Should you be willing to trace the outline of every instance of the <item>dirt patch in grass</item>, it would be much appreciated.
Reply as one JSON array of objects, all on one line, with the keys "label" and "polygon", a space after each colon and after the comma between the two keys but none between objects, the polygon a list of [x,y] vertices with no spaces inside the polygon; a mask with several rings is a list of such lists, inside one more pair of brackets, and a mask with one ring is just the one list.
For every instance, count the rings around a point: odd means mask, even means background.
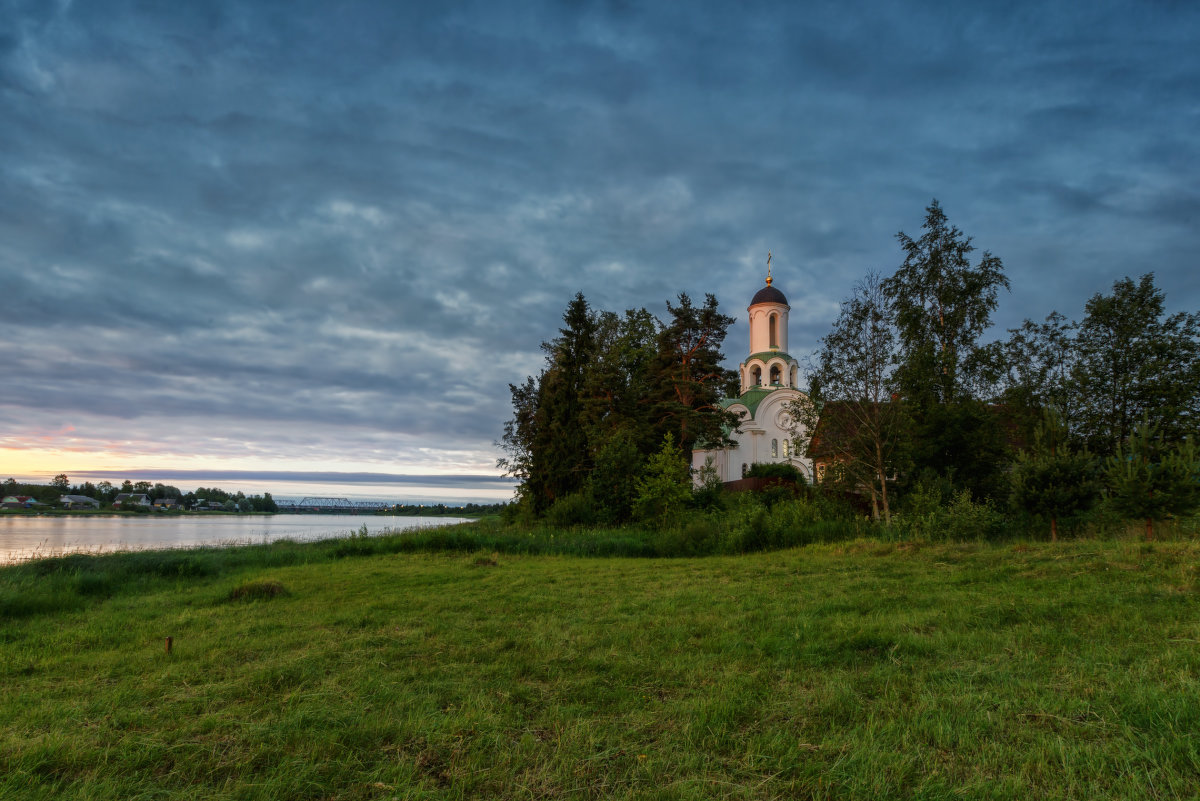
[{"label": "dirt patch in grass", "polygon": [[498,552],[493,552],[489,555],[481,555],[475,558],[472,564],[477,567],[494,567],[498,566]]}]

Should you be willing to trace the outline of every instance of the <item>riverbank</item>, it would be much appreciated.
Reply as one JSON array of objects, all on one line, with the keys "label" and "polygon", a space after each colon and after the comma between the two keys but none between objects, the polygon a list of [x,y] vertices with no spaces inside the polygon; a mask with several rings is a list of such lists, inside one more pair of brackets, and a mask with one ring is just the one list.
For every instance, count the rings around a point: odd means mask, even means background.
[{"label": "riverbank", "polygon": [[78,553],[93,554],[160,549],[209,548],[238,544],[261,544],[284,539],[298,542],[354,536],[373,536],[423,527],[449,525],[466,519],[439,517],[268,514],[264,515],[222,514],[193,515],[57,516],[25,516],[0,518],[0,564]]},{"label": "riverbank", "polygon": [[47,516],[70,517],[104,517],[108,516],[141,518],[146,517],[199,516],[269,516],[279,514],[299,515],[338,514],[348,517],[445,517],[479,519],[494,516],[493,512],[416,512],[389,510],[362,512],[315,512],[299,509],[291,509],[274,512],[250,512],[215,510],[192,510],[176,509],[164,510],[150,509],[141,511],[110,509],[44,509],[0,509],[0,519],[7,517],[30,517]]},{"label": "riverbank", "polygon": [[8,509],[0,510],[0,519],[7,517],[28,517],[49,516],[72,517],[124,517],[145,518],[179,516],[263,516],[277,514],[276,512],[233,512],[221,510],[186,510],[178,509],[164,510],[148,509],[141,511],[110,509],[43,509]]},{"label": "riverbank", "polygon": [[[664,560],[466,553],[381,553],[324,543],[64,559],[0,570],[0,592],[9,594],[31,576],[46,583],[83,579],[81,602],[0,615],[0,732],[5,760],[0,796],[28,798],[447,798],[454,797],[769,798],[792,797],[1134,798],[1189,796],[1200,765],[1194,734],[1200,727],[1200,592],[1194,543],[1103,542],[910,545],[861,540],[746,556]],[[141,566],[106,585],[123,558]]]}]

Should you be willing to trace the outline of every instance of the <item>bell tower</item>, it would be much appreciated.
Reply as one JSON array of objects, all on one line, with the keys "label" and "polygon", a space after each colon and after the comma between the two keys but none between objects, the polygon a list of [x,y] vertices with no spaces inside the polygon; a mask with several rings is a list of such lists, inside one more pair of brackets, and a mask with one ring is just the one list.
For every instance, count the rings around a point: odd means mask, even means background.
[{"label": "bell tower", "polygon": [[754,295],[748,308],[750,337],[748,358],[740,365],[741,393],[756,388],[769,389],[783,387],[796,388],[798,379],[798,363],[788,353],[788,317],[790,310],[786,297],[778,288],[774,287],[771,272],[771,254],[768,253],[766,285]]}]

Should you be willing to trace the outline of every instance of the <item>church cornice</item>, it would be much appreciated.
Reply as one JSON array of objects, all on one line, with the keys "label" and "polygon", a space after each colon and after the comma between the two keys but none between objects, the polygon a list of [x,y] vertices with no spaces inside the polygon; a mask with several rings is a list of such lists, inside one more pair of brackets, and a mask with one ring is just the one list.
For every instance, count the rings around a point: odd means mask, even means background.
[{"label": "church cornice", "polygon": [[771,351],[762,351],[751,354],[746,358],[745,363],[748,363],[754,360],[759,360],[765,363],[776,358],[780,358],[789,363],[798,361],[789,354],[780,350],[773,350]]}]

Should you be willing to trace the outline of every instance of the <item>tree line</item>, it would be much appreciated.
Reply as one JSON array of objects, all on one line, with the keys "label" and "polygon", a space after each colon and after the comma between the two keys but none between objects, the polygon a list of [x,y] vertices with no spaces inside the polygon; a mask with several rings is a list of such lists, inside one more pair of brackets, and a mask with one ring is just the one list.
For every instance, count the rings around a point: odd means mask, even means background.
[{"label": "tree line", "polygon": [[[722,313],[713,294],[697,305],[686,293],[669,303],[662,321],[643,308],[617,313],[591,308],[581,292],[567,305],[558,337],[541,345],[546,357],[543,369],[520,385],[510,385],[514,412],[499,443],[506,455],[498,461],[505,473],[520,479],[516,504],[522,513],[540,518],[552,509],[565,520],[619,523],[634,518],[639,502],[644,507],[655,505],[647,486],[668,470],[678,479],[681,468],[686,492],[690,452],[699,443],[725,443],[738,418],[720,407],[721,398],[737,393],[737,373],[723,366],[722,346],[733,318]],[[668,457],[654,461],[651,457],[662,450]]]},{"label": "tree line", "polygon": [[1194,443],[1200,421],[1200,314],[1165,312],[1165,297],[1151,273],[1114,282],[1111,293],[1098,293],[1087,301],[1083,320],[1071,321],[1055,310],[1042,322],[1027,320],[1004,339],[982,343],[1001,290],[1010,288],[1001,260],[986,251],[972,264],[973,240],[951,224],[936,199],[927,209],[921,237],[897,234],[905,259],[893,276],[868,275],[855,286],[814,357],[808,397],[792,405],[793,417],[813,434],[796,442],[808,455],[832,462],[831,483],[869,495],[874,516],[890,519],[893,496],[932,488],[945,499],[963,490],[976,499],[1046,517],[1055,536],[1059,517],[1074,518],[1105,497],[1113,508],[1148,522],[1191,510],[1200,499]]},{"label": "tree line", "polygon": [[118,485],[106,480],[94,483],[87,481],[72,485],[67,474],[58,474],[49,485],[21,483],[10,477],[0,487],[2,496],[27,495],[46,505],[57,505],[62,495],[76,495],[95,499],[103,506],[111,506],[120,493],[145,494],[151,502],[161,499],[177,499],[183,508],[190,509],[200,506],[218,506],[224,510],[246,512],[277,512],[278,508],[270,493],[247,495],[240,491],[231,493],[216,487],[208,488],[201,487],[186,493],[174,486],[144,481],[133,482],[127,479]]}]

